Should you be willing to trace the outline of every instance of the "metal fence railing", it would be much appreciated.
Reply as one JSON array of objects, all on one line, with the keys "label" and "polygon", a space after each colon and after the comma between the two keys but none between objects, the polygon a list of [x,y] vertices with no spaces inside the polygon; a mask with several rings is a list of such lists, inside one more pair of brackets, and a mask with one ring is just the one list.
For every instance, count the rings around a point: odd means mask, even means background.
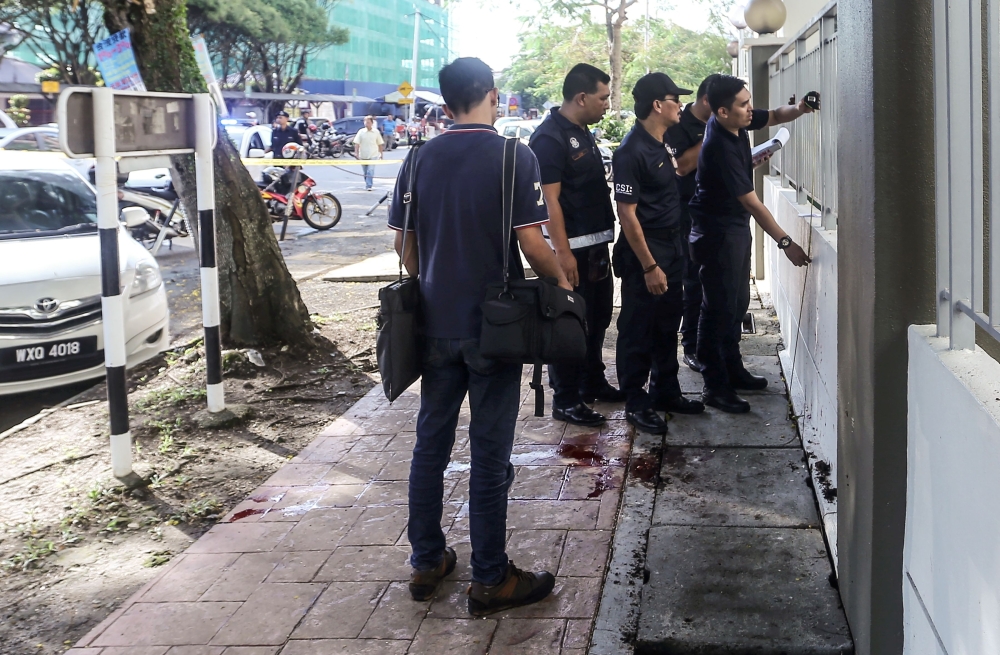
[{"label": "metal fence railing", "polygon": [[[810,204],[822,218],[822,226],[829,230],[836,229],[838,200],[837,165],[837,5],[836,1],[830,3],[808,24],[769,59],[769,106],[773,108],[789,103],[793,97],[796,102],[811,91],[820,91],[822,109],[783,126],[791,132],[791,141],[771,161],[771,174],[781,177],[782,185],[796,189],[798,204]],[[779,128],[772,128],[772,134]]]},{"label": "metal fence railing", "polygon": [[992,192],[1000,186],[1000,0],[985,0],[985,16],[980,3],[934,0],[933,28],[934,32],[935,193],[938,307],[937,316],[938,335],[949,337],[952,349],[971,349],[975,347],[977,325],[996,341],[1000,340],[1000,195]]}]

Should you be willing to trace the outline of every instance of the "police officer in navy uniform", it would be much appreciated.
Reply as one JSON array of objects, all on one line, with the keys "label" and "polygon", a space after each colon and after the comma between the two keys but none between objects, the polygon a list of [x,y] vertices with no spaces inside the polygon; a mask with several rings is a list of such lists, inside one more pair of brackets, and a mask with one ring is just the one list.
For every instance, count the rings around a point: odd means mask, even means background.
[{"label": "police officer in navy uniform", "polygon": [[705,404],[730,413],[749,412],[750,404],[735,393],[739,390],[761,390],[767,386],[767,380],[746,370],[740,353],[741,323],[749,305],[749,273],[751,253],[749,222],[751,215],[796,267],[806,265],[811,259],[783,230],[757,196],[754,189],[752,156],[748,132],[791,121],[814,110],[803,100],[796,106],[784,106],[770,111],[754,109],[743,80],[723,74],[708,89],[708,99],[713,113],[707,124],[698,163],[696,193],[689,206],[693,222],[690,238],[691,256],[698,265],[703,297],[696,356],[703,366],[704,383],[703,400]]},{"label": "police officer in navy uniform", "polygon": [[[681,200],[677,185],[676,166],[672,150],[664,141],[666,130],[680,121],[681,96],[691,94],[690,90],[679,88],[665,73],[650,73],[639,79],[632,92],[635,103],[636,124],[613,155],[614,193],[622,230],[614,249],[614,269],[621,278],[622,306],[618,321],[617,371],[622,390],[627,393],[626,420],[637,428],[655,434],[667,433],[667,423],[656,411],[692,414],[704,411],[703,403],[683,397],[678,380],[677,335],[682,315],[682,280],[685,263]],[[649,379],[649,393],[644,389]]]},{"label": "police officer in navy uniform", "polygon": [[[687,105],[681,114],[679,123],[667,129],[666,142],[674,149],[677,163],[678,187],[681,198],[681,210],[684,238],[686,243],[692,225],[688,204],[695,195],[697,163],[707,122],[711,116],[711,109],[707,97],[708,87],[721,75],[713,74],[704,79],[699,86],[695,101]],[[696,355],[699,317],[702,301],[702,291],[699,276],[699,266],[693,262],[685,248],[687,258],[683,278],[683,304],[684,308],[681,335],[684,363],[697,372],[701,372],[703,368]]]},{"label": "police officer in navy uniform", "polygon": [[577,425],[596,426],[605,422],[605,417],[586,405],[595,401],[618,402],[625,400],[624,394],[607,382],[602,358],[604,338],[613,314],[613,285],[608,244],[614,240],[614,215],[601,155],[588,126],[600,120],[609,107],[609,76],[598,68],[582,63],[573,67],[564,80],[562,106],[552,109],[550,117],[542,122],[531,136],[530,146],[539,161],[542,189],[548,210],[548,236],[567,279],[585,299],[587,304],[588,348],[586,360],[578,364],[562,364],[549,366],[550,384],[554,389],[552,418]]}]

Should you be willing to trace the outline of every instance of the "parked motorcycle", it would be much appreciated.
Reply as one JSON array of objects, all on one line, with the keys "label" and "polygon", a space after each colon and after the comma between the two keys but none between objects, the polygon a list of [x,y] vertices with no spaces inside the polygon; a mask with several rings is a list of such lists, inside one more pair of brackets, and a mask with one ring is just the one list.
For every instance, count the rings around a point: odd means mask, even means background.
[{"label": "parked motorcycle", "polygon": [[120,207],[140,207],[148,211],[149,217],[143,224],[130,228],[130,235],[155,253],[164,241],[171,241],[175,238],[191,236],[191,227],[172,182],[166,185],[145,187],[137,186],[126,186],[119,189],[118,194]]},{"label": "parked motorcycle", "polygon": [[[302,171],[301,165],[285,167],[272,166],[265,168],[257,184],[272,220],[301,219],[316,230],[325,230],[334,227],[339,221],[342,215],[342,205],[332,193],[315,193],[316,182]],[[285,158],[305,159],[307,155],[306,148],[290,142],[281,150]],[[289,195],[292,206],[289,210]]]}]

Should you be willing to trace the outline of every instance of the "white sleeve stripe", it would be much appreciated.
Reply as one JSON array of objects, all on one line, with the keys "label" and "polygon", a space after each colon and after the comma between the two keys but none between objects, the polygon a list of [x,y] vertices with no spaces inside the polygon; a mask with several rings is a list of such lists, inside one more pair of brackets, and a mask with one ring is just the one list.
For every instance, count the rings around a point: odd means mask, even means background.
[{"label": "white sleeve stripe", "polygon": [[513,227],[514,231],[530,227],[537,226],[549,223],[549,219],[544,219],[544,220],[528,224],[520,225]]}]

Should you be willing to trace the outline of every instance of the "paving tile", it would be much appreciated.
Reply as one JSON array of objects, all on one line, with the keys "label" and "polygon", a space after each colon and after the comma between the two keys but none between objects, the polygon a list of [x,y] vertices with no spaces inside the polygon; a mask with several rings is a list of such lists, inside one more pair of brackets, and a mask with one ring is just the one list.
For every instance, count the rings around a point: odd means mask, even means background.
[{"label": "paving tile", "polygon": [[567,621],[567,627],[563,642],[563,653],[567,653],[567,649],[586,649],[589,645],[591,628],[593,621],[584,619],[580,620],[571,619]]},{"label": "paving tile", "polygon": [[321,506],[322,499],[329,491],[331,487],[327,485],[315,485],[311,486],[293,487],[263,515],[259,518],[259,522],[276,521],[298,521],[311,510]]},{"label": "paving tile", "polygon": [[72,648],[66,652],[66,655],[100,655],[102,648],[89,648],[85,647],[83,648]]},{"label": "paving tile", "polygon": [[598,467],[569,467],[567,478],[559,497],[563,500],[577,500],[601,498],[608,490],[621,489],[624,476],[624,467],[614,466],[602,466]]},{"label": "paving tile", "polygon": [[605,492],[600,499],[600,508],[596,528],[599,530],[611,530],[615,528],[619,510],[621,495],[621,489]]},{"label": "paving tile", "polygon": [[410,641],[343,639],[322,639],[318,640],[290,640],[281,653],[281,655],[404,655],[410,645]]},{"label": "paving tile", "polygon": [[797,449],[717,448],[667,448],[664,452],[661,479],[653,515],[653,525],[727,525],[757,527],[810,527],[819,525],[814,496],[807,482],[809,478],[803,459],[802,451]]},{"label": "paving tile", "polygon": [[361,428],[358,433],[363,436],[358,437],[351,451],[351,455],[362,455],[368,452],[379,452],[384,450],[388,444],[394,437],[397,432],[392,432],[377,434],[369,433],[365,428]]},{"label": "paving tile", "polygon": [[377,481],[370,484],[358,498],[357,505],[406,505],[408,502],[408,482],[404,481],[383,482]]},{"label": "paving tile", "polygon": [[351,507],[355,505],[358,499],[365,491],[368,487],[368,484],[343,484],[330,486],[327,491],[319,500],[318,506],[323,508],[338,507]]},{"label": "paving tile", "polygon": [[454,502],[463,503],[468,501],[470,471],[462,471],[451,493],[446,497],[448,502]]},{"label": "paving tile", "polygon": [[218,646],[173,646],[166,651],[166,655],[222,655],[226,647]]},{"label": "paving tile", "polygon": [[240,555],[233,553],[223,554],[199,554],[181,555],[182,560],[140,597],[140,602],[196,601],[223,573]]},{"label": "paving tile", "polygon": [[326,463],[304,463],[298,464],[290,463],[284,465],[265,482],[265,486],[308,486],[317,484],[331,469],[333,465]]},{"label": "paving tile", "polygon": [[281,647],[275,646],[230,646],[224,650],[223,655],[276,655]]},{"label": "paving tile", "polygon": [[284,496],[291,488],[287,487],[261,487],[256,490],[246,499],[238,504],[219,521],[224,523],[233,522],[241,522],[246,523],[255,522],[276,504],[281,501]]},{"label": "paving tile", "polygon": [[390,584],[359,636],[362,639],[413,639],[430,605],[430,601],[419,602],[412,599],[406,582],[396,582]]},{"label": "paving tile", "polygon": [[285,553],[275,552],[251,553],[240,555],[201,597],[200,601],[245,601],[253,592],[267,577],[283,557]]},{"label": "paving tile", "polygon": [[786,395],[786,385],[782,373],[779,357],[775,355],[747,355],[743,357],[745,367],[753,374],[765,377],[768,381],[768,387],[763,392],[743,392],[750,398],[765,393]]},{"label": "paving tile", "polygon": [[409,477],[412,454],[410,451],[398,451],[392,453],[388,463],[379,474],[377,479],[381,481],[408,481]]},{"label": "paving tile", "polygon": [[564,648],[560,651],[560,655],[586,655],[586,649],[580,648],[582,649],[570,648]]},{"label": "paving tile", "polygon": [[359,508],[323,508],[312,510],[306,513],[299,522],[295,524],[281,542],[274,549],[278,551],[295,551],[314,550],[327,551],[335,549],[339,542],[349,531],[363,511]]},{"label": "paving tile", "polygon": [[593,500],[569,500],[565,501],[547,500],[510,500],[508,504],[507,528],[518,530],[541,529],[595,529],[601,502]]},{"label": "paving tile", "polygon": [[408,516],[408,506],[376,506],[366,508],[350,530],[340,541],[340,546],[389,545],[395,545],[406,527]]},{"label": "paving tile", "polygon": [[416,416],[415,408],[409,409],[384,409],[361,424],[359,432],[365,435],[395,435],[402,431]]},{"label": "paving tile", "polygon": [[135,648],[140,646],[203,645],[208,644],[214,635],[239,608],[241,603],[227,602],[180,602],[176,603],[137,603],[132,605],[100,635],[93,641],[92,646],[119,646]]},{"label": "paving tile", "polygon": [[333,467],[323,480],[324,484],[343,485],[351,485],[366,484],[375,478],[392,457],[391,453],[359,453],[348,455]]},{"label": "paving tile", "polygon": [[567,425],[565,422],[554,420],[550,418],[530,418],[526,420],[519,421],[515,430],[515,444],[558,444],[561,440]]},{"label": "paving tile", "polygon": [[565,631],[565,620],[555,619],[504,619],[499,622],[489,653],[493,655],[527,655],[531,654],[546,655],[559,652]]},{"label": "paving tile", "polygon": [[322,593],[296,628],[292,634],[292,639],[336,639],[340,638],[355,639],[359,634],[375,608],[378,601],[386,587],[386,583],[370,582],[334,582]]},{"label": "paving tile", "polygon": [[338,463],[353,447],[356,441],[352,438],[340,436],[332,437],[321,437],[309,444],[299,455],[296,459],[301,458],[302,463]]},{"label": "paving tile", "polygon": [[412,451],[416,441],[416,432],[400,432],[393,437],[384,448],[385,451],[413,452]]},{"label": "paving tile", "polygon": [[558,499],[564,480],[567,468],[563,466],[521,466],[516,468],[516,476],[508,497],[515,499]]},{"label": "paving tile", "polygon": [[697,415],[673,415],[670,431],[666,436],[666,444],[670,446],[715,447],[737,446],[802,448],[794,425],[788,419],[788,400],[783,394],[762,394],[749,399],[751,412],[734,416],[708,407],[705,413]]},{"label": "paving tile", "polygon": [[324,589],[325,585],[320,584],[286,583],[277,584],[265,583],[260,585],[211,641],[212,645],[281,645],[287,640],[292,631]]},{"label": "paving tile", "polygon": [[387,546],[346,546],[338,548],[315,577],[316,581],[408,581],[411,570],[408,559],[411,550],[407,547]]},{"label": "paving tile", "polygon": [[186,551],[186,554],[265,552],[272,550],[288,533],[292,528],[291,524],[279,522],[275,523],[258,523],[244,524],[236,523],[215,525]]},{"label": "paving tile", "polygon": [[612,531],[579,531],[573,530],[568,532],[558,573],[559,577],[603,577],[604,571],[608,556],[612,535]]},{"label": "paving tile", "polygon": [[310,582],[318,571],[333,552],[334,551],[303,551],[286,553],[265,581],[269,583],[301,583]]},{"label": "paving tile", "polygon": [[346,418],[341,417],[325,427],[317,436],[324,437],[347,436],[355,433],[360,425],[361,422]]},{"label": "paving tile", "polygon": [[170,648],[166,646],[144,647],[136,647],[131,646],[127,647],[114,647],[106,648],[102,650],[98,649],[102,655],[107,652],[110,655],[164,655],[169,652]]},{"label": "paving tile", "polygon": [[422,623],[407,655],[485,655],[498,622],[492,619],[481,619],[443,620],[427,618]]},{"label": "paving tile", "polygon": [[554,573],[559,567],[566,537],[566,531],[558,530],[520,530],[513,533],[507,545],[508,558],[515,562],[521,567],[531,570],[546,570]]}]

